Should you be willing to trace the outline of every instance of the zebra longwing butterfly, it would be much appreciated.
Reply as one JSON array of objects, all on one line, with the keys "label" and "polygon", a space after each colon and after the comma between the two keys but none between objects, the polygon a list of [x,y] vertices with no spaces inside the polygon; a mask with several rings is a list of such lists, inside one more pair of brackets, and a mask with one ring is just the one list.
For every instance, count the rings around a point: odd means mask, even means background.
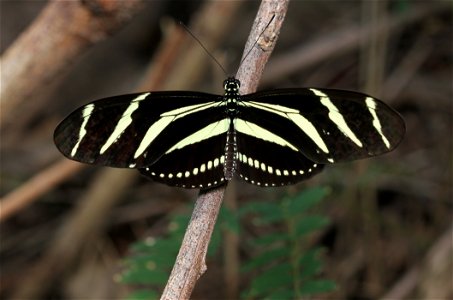
[{"label": "zebra longwing butterfly", "polygon": [[245,181],[260,186],[279,186],[293,184],[319,173],[324,165],[375,156],[391,151],[400,143],[405,132],[405,123],[398,113],[379,100],[361,93],[339,90],[307,88],[270,90],[239,96],[240,81],[232,77],[224,81],[225,95],[218,95],[188,91],[150,92],[110,97],[90,103],[77,109],[58,125],[54,134],[55,144],[66,157],[84,163],[114,167],[138,169],[144,175],[154,180],[168,185],[189,188],[205,188],[219,185],[231,179],[236,174]]}]

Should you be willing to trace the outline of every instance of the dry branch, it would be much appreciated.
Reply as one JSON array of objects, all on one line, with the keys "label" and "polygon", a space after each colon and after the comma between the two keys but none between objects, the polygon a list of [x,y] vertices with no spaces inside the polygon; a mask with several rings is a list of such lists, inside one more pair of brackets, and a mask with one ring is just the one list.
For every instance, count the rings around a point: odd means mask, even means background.
[{"label": "dry branch", "polygon": [[[189,299],[197,280],[207,269],[205,259],[210,239],[223,198],[226,186],[222,186],[206,192],[202,191],[196,202],[193,214],[186,232],[172,272],[162,295],[160,299]],[[288,1],[262,1],[243,54],[248,56],[238,71],[236,76],[241,82],[241,93],[250,93],[255,91],[257,87],[266,63],[274,47],[280,31],[281,26],[287,11]],[[268,23],[273,17],[273,22]]]},{"label": "dry branch", "polygon": [[0,98],[1,109],[0,120],[2,127],[17,118],[18,114],[26,101],[32,101],[33,94],[56,80],[70,64],[86,51],[88,47],[114,33],[142,7],[142,0],[117,1],[98,0],[80,1],[62,1],[52,0],[33,23],[7,50],[2,56],[0,62],[2,68]]},{"label": "dry branch", "polygon": [[33,177],[24,184],[4,197],[0,199],[0,222],[3,222],[16,213],[33,202],[41,196],[53,188],[64,179],[72,175],[82,169],[83,165],[66,159],[59,161]]}]

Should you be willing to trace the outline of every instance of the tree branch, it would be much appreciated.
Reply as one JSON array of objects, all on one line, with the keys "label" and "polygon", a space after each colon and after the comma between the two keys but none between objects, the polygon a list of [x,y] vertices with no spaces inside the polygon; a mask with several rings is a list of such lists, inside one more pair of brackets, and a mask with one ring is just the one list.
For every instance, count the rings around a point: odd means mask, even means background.
[{"label": "tree branch", "polygon": [[6,195],[0,199],[0,223],[5,221],[19,211],[32,203],[44,194],[56,186],[63,179],[72,175],[83,168],[83,165],[66,159],[62,159],[34,176],[19,187]]},{"label": "tree branch", "polygon": [[[185,235],[172,272],[162,295],[161,299],[189,299],[197,280],[207,269],[205,262],[206,255],[210,239],[223,198],[226,185],[207,191],[201,191],[195,205],[194,211]],[[273,1],[262,1],[244,51],[244,55],[248,55],[236,74],[241,83],[241,93],[250,93],[256,90],[265,65],[274,47],[279,34],[282,23],[285,17],[289,0]],[[274,18],[270,25],[269,21]],[[249,52],[250,47],[254,48]]]},{"label": "tree branch", "polygon": [[16,119],[26,101],[31,100],[34,93],[50,83],[54,82],[65,69],[91,45],[105,38],[121,28],[123,24],[142,8],[142,0],[118,1],[95,0],[75,1],[62,1],[52,0],[34,22],[7,50],[2,56],[0,62],[2,69],[0,97],[1,104],[0,121],[2,126]]}]

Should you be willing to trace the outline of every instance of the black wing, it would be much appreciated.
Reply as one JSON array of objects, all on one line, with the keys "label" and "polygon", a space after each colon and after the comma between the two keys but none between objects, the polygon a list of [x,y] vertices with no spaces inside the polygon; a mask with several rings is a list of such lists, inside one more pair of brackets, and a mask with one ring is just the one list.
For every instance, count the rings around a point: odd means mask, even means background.
[{"label": "black wing", "polygon": [[[378,155],[391,151],[399,144],[405,134],[405,125],[403,120],[397,112],[381,101],[364,94],[349,91],[325,89],[283,89],[279,90],[260,92],[242,96],[241,112],[238,118],[242,120],[242,127],[237,127],[238,131],[248,131],[249,135],[276,145],[284,145],[286,149],[296,149],[308,159],[319,164],[323,164],[354,160]],[[251,123],[272,133],[256,131],[255,135],[249,128]],[[285,155],[291,156],[287,150],[281,152],[277,146],[275,154],[285,161]],[[240,147],[249,147],[245,143]]]},{"label": "black wing", "polygon": [[[224,118],[224,109],[219,105],[221,96],[195,92],[151,92],[118,96],[102,99],[86,105],[76,110],[60,123],[54,132],[54,141],[59,150],[68,158],[85,163],[124,168],[146,168],[153,164],[160,159],[165,159],[170,167],[180,166],[187,169],[191,166],[185,160],[199,156],[206,157],[204,150],[193,145],[204,140],[221,134],[227,131],[227,122]],[[225,139],[214,138],[211,141],[215,157],[221,157],[225,144]],[[170,172],[170,168],[164,168],[160,162],[156,167],[159,172]],[[184,157],[173,153],[184,153]],[[183,169],[174,167],[175,171]],[[186,171],[193,171],[193,164],[191,169]]]},{"label": "black wing", "polygon": [[139,170],[142,174],[156,181],[172,186],[177,186],[185,188],[207,188],[217,186],[225,182],[223,161],[226,159],[224,155],[225,151],[226,138],[225,134],[222,134],[204,138],[199,142],[193,144],[189,147],[185,147],[173,151],[164,155],[152,165],[148,167]]},{"label": "black wing", "polygon": [[250,135],[237,132],[237,146],[238,150],[237,169],[236,171],[240,178],[252,184],[268,187],[294,184],[300,181],[307,179],[323,170],[323,165],[314,162],[308,159],[298,151],[260,138],[253,137]]}]

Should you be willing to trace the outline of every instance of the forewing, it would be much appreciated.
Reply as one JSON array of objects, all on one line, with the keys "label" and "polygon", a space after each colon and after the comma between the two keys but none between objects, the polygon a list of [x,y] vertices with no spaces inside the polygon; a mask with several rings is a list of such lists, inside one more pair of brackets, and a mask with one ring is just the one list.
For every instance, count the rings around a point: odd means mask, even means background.
[{"label": "forewing", "polygon": [[[405,132],[404,121],[398,113],[381,101],[364,94],[348,91],[324,89],[284,89],[272,91],[260,92],[243,96],[243,108],[239,117],[266,129],[295,147],[308,158],[313,161],[322,164],[359,159],[379,155],[393,150],[401,141]],[[272,141],[272,137],[263,137],[264,140]]]},{"label": "forewing", "polygon": [[[219,105],[220,96],[195,92],[151,92],[118,96],[102,99],[83,106],[72,113],[57,126],[54,135],[54,140],[58,149],[68,158],[85,163],[124,168],[143,168],[153,164],[170,149],[188,137],[223,118],[223,110]],[[191,155],[197,154],[187,149],[186,154]]]}]

